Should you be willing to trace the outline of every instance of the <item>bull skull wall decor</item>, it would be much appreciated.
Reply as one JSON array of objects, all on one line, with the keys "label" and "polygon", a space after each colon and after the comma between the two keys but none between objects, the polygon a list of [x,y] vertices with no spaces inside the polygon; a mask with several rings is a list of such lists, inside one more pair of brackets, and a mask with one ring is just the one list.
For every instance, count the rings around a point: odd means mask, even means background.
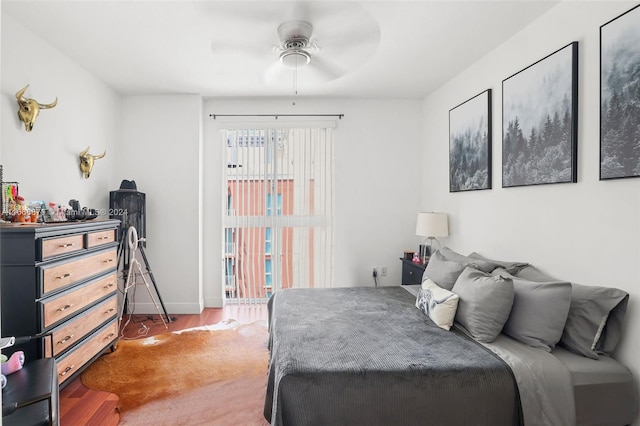
[{"label": "bull skull wall decor", "polygon": [[29,85],[28,85],[16,93],[16,98],[19,106],[18,115],[19,119],[24,123],[26,132],[30,132],[32,129],[36,119],[39,113],[40,109],[47,109],[55,107],[57,104],[57,97],[51,104],[41,104],[33,99],[28,99],[24,97],[24,94]]},{"label": "bull skull wall decor", "polygon": [[93,166],[95,160],[103,158],[106,154],[106,149],[101,155],[95,156],[88,153],[90,147],[88,147],[79,154],[80,162],[80,168],[85,178],[89,178],[92,171]]}]

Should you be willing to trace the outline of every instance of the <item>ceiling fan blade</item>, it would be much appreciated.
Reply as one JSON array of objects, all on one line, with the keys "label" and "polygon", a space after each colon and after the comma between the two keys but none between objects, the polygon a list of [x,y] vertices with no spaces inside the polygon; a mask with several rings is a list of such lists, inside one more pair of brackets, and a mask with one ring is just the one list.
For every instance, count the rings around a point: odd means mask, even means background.
[{"label": "ceiling fan blade", "polygon": [[237,23],[241,21],[247,25],[251,25],[279,20],[287,6],[290,2],[268,1],[206,1],[204,2],[194,2],[200,11],[218,22],[232,22]]},{"label": "ceiling fan blade", "polygon": [[214,56],[221,56],[223,57],[232,56],[236,57],[241,56],[268,56],[272,55],[273,49],[259,43],[243,42],[238,42],[237,40],[231,44],[228,42],[223,42],[213,41],[211,44],[211,51]]},{"label": "ceiling fan blade", "polygon": [[380,40],[380,27],[374,22],[366,23],[355,24],[349,27],[335,28],[325,32],[321,27],[317,32],[317,38],[323,46],[349,46],[357,49],[361,45],[377,45]]},{"label": "ceiling fan blade", "polygon": [[273,1],[217,1],[195,2],[200,11],[210,17],[216,25],[227,25],[231,24],[242,27],[254,27],[258,25],[268,25],[275,30],[278,24],[288,21],[299,20],[310,22],[315,20],[329,18],[342,14],[343,7],[341,2],[325,2],[301,0],[291,1]]},{"label": "ceiling fan blade", "polygon": [[338,69],[342,69],[341,75],[347,72],[354,71],[373,57],[380,43],[380,29],[376,22],[356,24],[348,28],[331,30],[323,29],[319,29],[317,38],[319,46],[319,52],[312,56],[313,59],[330,59]]},{"label": "ceiling fan blade", "polygon": [[265,70],[263,73],[263,79],[265,83],[272,84],[279,82],[285,78],[290,70],[285,67],[279,60],[275,60]]},{"label": "ceiling fan blade", "polygon": [[[324,8],[313,9],[314,14],[310,21],[318,31],[322,31],[322,36],[319,32],[313,36],[324,39],[332,34],[339,34],[345,30],[354,30],[358,31],[364,28],[378,28],[378,24],[376,20],[362,3],[367,2],[324,2],[318,6],[324,6]],[[340,41],[345,42],[349,40],[344,38]]]},{"label": "ceiling fan blade", "polygon": [[303,69],[303,73],[308,68],[309,73],[311,76],[323,81],[330,81],[340,77],[347,72],[346,68],[333,61],[327,59],[321,56],[312,56],[310,63]]},{"label": "ceiling fan blade", "polygon": [[305,21],[310,23],[313,25],[316,21],[329,18],[341,14],[341,5],[336,2],[326,2],[299,0],[295,1],[280,3],[287,5],[280,8],[280,18],[282,22],[291,21]]}]

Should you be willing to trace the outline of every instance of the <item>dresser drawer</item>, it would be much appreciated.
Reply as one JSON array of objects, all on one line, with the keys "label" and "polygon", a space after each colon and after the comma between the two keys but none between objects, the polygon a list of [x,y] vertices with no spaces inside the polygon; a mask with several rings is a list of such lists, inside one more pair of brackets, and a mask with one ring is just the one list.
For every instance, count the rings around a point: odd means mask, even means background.
[{"label": "dresser drawer", "polygon": [[[52,330],[53,346],[53,356],[56,356],[72,346],[101,325],[117,314],[117,297],[115,293],[113,296],[77,316]],[[45,356],[51,357],[51,348],[48,343],[45,347]]]},{"label": "dresser drawer", "polygon": [[84,341],[69,352],[57,360],[58,379],[60,384],[70,378],[86,364],[90,360],[97,354],[116,340],[118,332],[117,320],[115,317],[114,320],[97,331]]},{"label": "dresser drawer", "polygon": [[115,234],[115,230],[105,230],[107,231],[91,232],[87,234],[87,248],[90,248],[113,242],[116,240]]},{"label": "dresser drawer", "polygon": [[401,258],[402,264],[402,278],[401,285],[418,285],[422,283],[422,279],[426,266],[421,264],[417,264],[405,259]]},{"label": "dresser drawer", "polygon": [[113,273],[53,297],[44,299],[38,302],[41,306],[42,318],[42,328],[46,329],[52,325],[84,309],[88,306],[111,293],[114,293],[117,287],[117,275],[114,271]]},{"label": "dresser drawer", "polygon": [[31,336],[45,334],[45,339],[34,339],[20,346],[27,361],[52,356],[57,360],[66,360],[64,366],[59,369],[61,381],[76,377],[89,361],[94,359],[107,348],[114,345],[118,338],[118,306],[117,255],[120,220],[110,219],[97,219],[85,221],[41,223],[24,226],[13,224],[0,224],[0,249],[2,253],[0,267],[2,282],[0,288],[2,335]]},{"label": "dresser drawer", "polygon": [[421,271],[413,269],[409,269],[405,271],[403,271],[402,282],[403,285],[414,285],[421,284],[422,272],[424,271]]},{"label": "dresser drawer", "polygon": [[42,296],[46,294],[87,278],[116,267],[117,261],[116,248],[99,252],[95,254],[66,262],[53,265],[40,267],[41,273],[40,275],[41,281]]},{"label": "dresser drawer", "polygon": [[82,250],[84,249],[84,234],[73,234],[75,235],[70,235],[52,238],[44,238],[40,239],[41,249],[41,260],[45,260],[49,258]]}]

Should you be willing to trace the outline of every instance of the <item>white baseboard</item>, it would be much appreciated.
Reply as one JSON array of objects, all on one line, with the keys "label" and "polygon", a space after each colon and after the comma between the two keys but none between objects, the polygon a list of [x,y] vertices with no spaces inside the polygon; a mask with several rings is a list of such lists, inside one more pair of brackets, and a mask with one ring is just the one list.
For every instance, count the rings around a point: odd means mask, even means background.
[{"label": "white baseboard", "polygon": [[[203,304],[193,303],[165,303],[165,307],[169,315],[174,314],[200,314],[204,308]],[[136,302],[133,314],[136,315],[157,315],[158,313],[155,305],[151,302],[145,303]],[[165,315],[161,305],[158,305],[161,313]]]},{"label": "white baseboard", "polygon": [[220,308],[224,307],[226,303],[226,299],[222,297],[212,297],[208,298],[205,298],[204,303],[204,307],[209,308]]}]

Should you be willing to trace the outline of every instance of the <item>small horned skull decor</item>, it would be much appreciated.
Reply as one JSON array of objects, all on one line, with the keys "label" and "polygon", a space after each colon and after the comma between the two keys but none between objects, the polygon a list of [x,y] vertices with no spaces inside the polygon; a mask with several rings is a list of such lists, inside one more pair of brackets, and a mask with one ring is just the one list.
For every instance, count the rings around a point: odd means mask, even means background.
[{"label": "small horned skull decor", "polygon": [[93,168],[95,160],[103,158],[106,154],[106,149],[101,155],[95,156],[88,153],[90,147],[88,147],[79,154],[80,162],[80,168],[85,178],[89,178]]},{"label": "small horned skull decor", "polygon": [[24,94],[29,85],[28,85],[16,93],[17,102],[19,106],[18,115],[19,119],[24,123],[26,132],[30,132],[32,129],[36,119],[39,113],[40,109],[47,109],[55,107],[57,103],[57,97],[51,104],[41,104],[33,99],[28,99],[24,97]]}]

